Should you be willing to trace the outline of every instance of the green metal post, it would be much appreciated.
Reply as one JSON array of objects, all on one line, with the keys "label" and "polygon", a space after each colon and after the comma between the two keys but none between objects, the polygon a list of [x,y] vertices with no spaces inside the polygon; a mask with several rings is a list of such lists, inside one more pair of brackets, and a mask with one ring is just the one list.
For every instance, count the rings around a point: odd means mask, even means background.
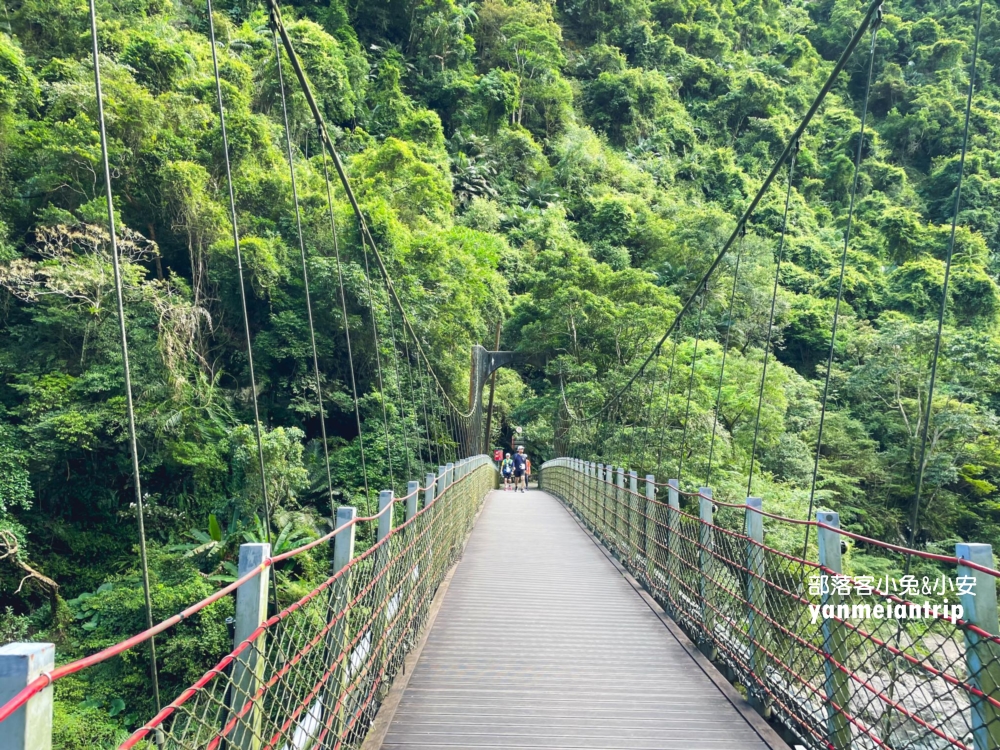
[{"label": "green metal post", "polygon": [[[982,630],[995,636],[1000,634],[998,615],[995,577],[965,565],[958,564],[957,576],[975,579],[975,583],[968,593],[959,595],[964,611],[964,620]],[[966,657],[970,682],[985,695],[1000,701],[1000,646],[973,631],[965,629]],[[975,750],[995,750],[1000,747],[1000,710],[983,696],[971,695],[972,723],[973,742]],[[956,557],[990,569],[995,568],[991,544],[958,543],[955,548]]]},{"label": "green metal post", "polygon": [[[846,713],[849,709],[850,695],[850,677],[837,666],[847,662],[847,628],[835,619],[824,617],[822,627],[824,653],[826,657],[825,666],[825,687],[828,724],[828,741],[835,750],[850,750],[852,743],[852,727]],[[834,574],[842,574],[841,536],[839,532],[839,513],[820,510],[817,514],[817,520],[829,528],[819,527],[818,532],[819,558],[820,564]],[[840,601],[840,596],[827,586],[828,592],[822,595],[820,604],[836,606]]]}]

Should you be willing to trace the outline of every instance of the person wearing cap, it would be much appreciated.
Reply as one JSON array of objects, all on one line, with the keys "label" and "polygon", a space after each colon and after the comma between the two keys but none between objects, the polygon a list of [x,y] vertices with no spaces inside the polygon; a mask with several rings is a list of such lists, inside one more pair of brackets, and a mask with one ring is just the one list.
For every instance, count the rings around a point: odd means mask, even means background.
[{"label": "person wearing cap", "polygon": [[504,482],[504,490],[509,491],[512,487],[511,483],[512,481],[514,468],[512,459],[510,453],[506,453],[505,457],[501,464],[501,472]]},{"label": "person wearing cap", "polygon": [[525,492],[526,484],[526,480],[527,458],[524,452],[524,446],[518,446],[517,451],[513,458],[513,462],[515,482],[515,493],[519,488],[521,492]]}]

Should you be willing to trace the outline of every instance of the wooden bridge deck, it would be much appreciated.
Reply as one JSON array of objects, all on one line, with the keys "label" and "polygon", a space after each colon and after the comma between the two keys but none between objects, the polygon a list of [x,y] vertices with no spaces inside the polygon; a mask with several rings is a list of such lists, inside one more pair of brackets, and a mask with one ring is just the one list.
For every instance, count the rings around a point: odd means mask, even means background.
[{"label": "wooden bridge deck", "polygon": [[761,720],[747,719],[750,709],[733,692],[720,689],[562,505],[543,491],[523,493],[492,492],[444,598],[440,611],[383,740],[383,750],[414,748],[586,748],[644,750],[753,750],[787,748]]}]

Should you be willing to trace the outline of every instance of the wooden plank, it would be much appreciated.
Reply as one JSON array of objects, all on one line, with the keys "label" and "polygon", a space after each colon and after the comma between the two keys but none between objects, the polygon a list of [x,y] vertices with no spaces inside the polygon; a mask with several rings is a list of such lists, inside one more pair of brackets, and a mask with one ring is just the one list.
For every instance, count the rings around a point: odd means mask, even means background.
[{"label": "wooden plank", "polygon": [[769,747],[728,696],[714,683],[559,503],[541,491],[522,493],[491,492],[384,739],[382,750],[453,747],[513,750],[573,748],[684,750],[765,750]]}]

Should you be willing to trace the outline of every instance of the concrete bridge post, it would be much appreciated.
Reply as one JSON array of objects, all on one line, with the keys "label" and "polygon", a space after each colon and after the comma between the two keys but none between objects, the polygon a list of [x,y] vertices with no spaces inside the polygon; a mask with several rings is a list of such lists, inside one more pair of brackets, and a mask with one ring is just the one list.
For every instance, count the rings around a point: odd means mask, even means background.
[{"label": "concrete bridge post", "polygon": [[[378,510],[380,514],[378,520],[376,543],[383,543],[376,556],[374,575],[381,578],[375,589],[377,602],[383,600],[392,586],[391,575],[387,569],[391,564],[392,556],[390,547],[392,542],[386,541],[392,532],[395,499],[393,490],[381,490],[379,496]],[[396,615],[386,607],[379,616],[374,619],[371,629],[371,648],[365,661],[376,659],[375,665],[372,671],[376,674],[383,672],[388,665],[386,656],[391,646],[391,635],[385,632],[391,629],[390,622]],[[386,674],[387,679],[391,679],[392,675]]]},{"label": "concrete bridge post", "polygon": [[[254,631],[267,619],[267,604],[270,579],[266,568],[261,567],[270,556],[271,548],[268,543],[249,543],[240,545],[238,564],[238,577],[242,577],[259,568],[261,573],[239,586],[236,597],[234,646],[238,646],[253,635]],[[246,703],[253,699],[263,680],[265,661],[266,633],[260,633],[252,644],[238,656],[233,666],[230,711],[234,713],[241,711]],[[236,750],[257,750],[260,746],[262,714],[254,705],[238,721],[231,734],[231,746]]]},{"label": "concrete bridge post", "polygon": [[642,552],[646,566],[647,584],[652,592],[654,583],[655,562],[657,553],[658,510],[656,502],[655,476],[648,473],[645,477],[645,516],[644,531],[642,537]]},{"label": "concrete bridge post", "polygon": [[405,521],[409,521],[416,515],[419,501],[419,481],[409,481],[407,487],[407,497],[405,507]]},{"label": "concrete bridge post", "polygon": [[604,498],[604,491],[605,467],[603,463],[596,463],[596,476],[594,485],[595,497],[595,517],[594,528],[595,532],[599,538],[606,533],[606,514]]},{"label": "concrete bridge post", "polygon": [[667,588],[671,614],[676,620],[679,589],[679,580],[681,573],[681,541],[679,533],[681,519],[679,504],[679,481],[675,479],[667,479],[668,488],[667,539],[668,553],[664,570],[667,580]]},{"label": "concrete bridge post", "polygon": [[[435,567],[435,550],[429,528],[433,523],[437,512],[437,508],[432,508],[424,514],[420,525],[427,531],[424,536],[424,542],[426,549],[423,565],[427,566],[428,580],[433,580],[429,577],[434,575]],[[435,499],[435,491],[439,481],[440,467],[438,476],[431,472],[427,473],[425,477],[425,486],[423,502],[423,508],[431,507]],[[419,574],[423,575],[424,571]]]},{"label": "concrete bridge post", "polygon": [[[52,744],[53,709],[53,688],[50,684],[0,725],[0,748],[12,750],[51,750]],[[0,705],[5,704],[31,682],[54,668],[55,646],[50,643],[10,643],[0,648]]]},{"label": "concrete bridge post", "polygon": [[[852,743],[852,726],[845,712],[849,709],[851,691],[850,677],[837,666],[846,664],[848,629],[835,619],[824,617],[822,623],[823,647],[825,657],[825,687],[828,722],[828,740],[835,750],[850,750]],[[827,527],[820,526],[818,530],[819,562],[826,569],[823,574],[842,574],[841,536],[838,532],[840,526],[838,512],[818,511],[816,520]],[[821,604],[836,606],[842,598],[831,590],[821,596]]]},{"label": "concrete bridge post", "polygon": [[715,657],[714,611],[711,605],[714,595],[714,580],[712,576],[714,565],[714,504],[712,500],[712,489],[703,486],[699,491],[700,546],[699,559],[701,611],[703,628],[705,632],[707,651],[710,658]]},{"label": "concrete bridge post", "polygon": [[614,506],[614,531],[615,543],[619,557],[623,561],[627,561],[627,529],[623,529],[623,516],[626,517],[624,525],[627,525],[627,507],[624,501],[626,496],[625,489],[625,471],[624,467],[618,467],[615,475]]},{"label": "concrete bridge post", "polygon": [[628,549],[629,559],[634,563],[639,558],[639,540],[642,529],[640,522],[642,515],[640,511],[640,498],[638,494],[638,478],[637,471],[629,470],[629,493],[627,497],[627,513],[626,517],[628,536]]},{"label": "concrete bridge post", "polygon": [[[960,563],[957,568],[957,575],[975,579],[975,585],[969,593],[960,596],[966,621],[985,632],[1000,636],[995,577]],[[965,631],[966,647],[966,659],[971,683],[991,699],[1000,700],[1000,646],[968,629]],[[983,696],[971,695],[973,745],[976,750],[989,750],[1000,747],[1000,710]],[[958,543],[955,548],[955,555],[961,560],[967,560],[980,566],[994,568],[992,546],[987,544]]]},{"label": "concrete bridge post", "polygon": [[597,532],[597,484],[596,480],[598,468],[598,464],[594,462],[589,462],[588,483],[588,497],[591,529]]},{"label": "concrete bridge post", "polygon": [[[764,534],[761,498],[749,497],[746,500],[744,531],[747,538],[745,565],[749,573],[747,581],[747,608],[749,663],[750,668],[761,684],[765,682],[766,662],[767,630],[766,618],[762,614],[766,608],[764,577],[764,555],[763,548]],[[765,714],[766,706],[753,694],[750,701],[759,712]]]},{"label": "concrete bridge post", "polygon": [[[412,592],[414,585],[413,573],[419,563],[409,567],[405,573],[404,598],[408,602],[406,618],[404,626],[405,630],[408,634],[408,647],[412,645],[415,639],[416,633],[409,631],[414,619],[414,612]],[[404,522],[409,522],[415,517],[418,510],[420,491],[419,481],[408,481],[407,488]],[[406,528],[407,545],[417,538],[417,522],[412,522]],[[415,549],[414,556],[418,561],[420,557],[419,549]]]}]

